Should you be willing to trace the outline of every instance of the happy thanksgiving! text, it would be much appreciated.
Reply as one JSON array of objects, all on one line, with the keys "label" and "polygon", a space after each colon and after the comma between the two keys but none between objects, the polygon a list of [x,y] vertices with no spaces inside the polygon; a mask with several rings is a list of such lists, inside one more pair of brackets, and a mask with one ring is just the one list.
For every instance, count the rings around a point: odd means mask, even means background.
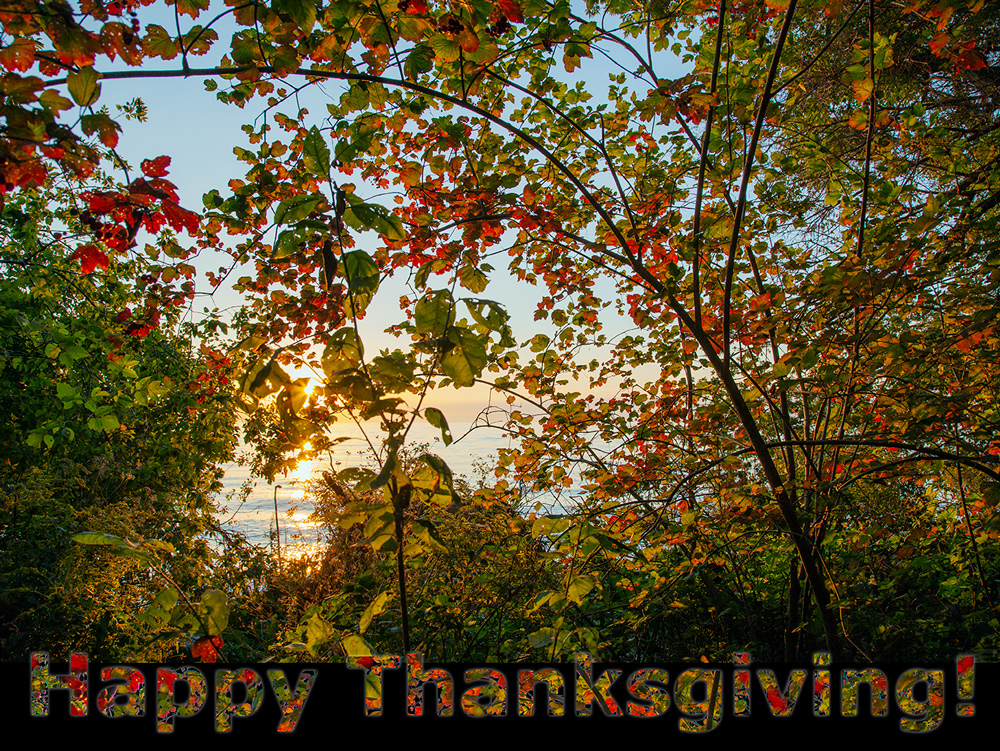
[{"label": "happy thanksgiving! text", "polygon": [[[975,717],[974,689],[975,657],[959,654],[953,670],[915,667],[900,672],[893,682],[881,667],[832,668],[828,653],[815,652],[811,666],[780,669],[753,666],[749,652],[737,652],[730,667],[704,665],[670,669],[659,667],[598,667],[590,655],[578,652],[573,663],[530,667],[515,665],[453,668],[425,666],[422,656],[357,656],[346,659],[349,677],[364,687],[354,704],[358,715],[377,724],[393,700],[405,701],[406,717],[592,717],[675,718],[679,732],[708,733],[729,718],[807,716],[884,718],[906,733],[926,733],[939,727],[947,714],[957,719]],[[93,669],[86,653],[71,654],[67,673],[53,669],[48,653],[33,653],[31,662],[30,713],[33,718],[47,718],[67,711],[65,698],[53,703],[53,695],[66,694],[69,717],[147,718],[157,734],[171,734],[192,718],[210,713],[217,733],[238,732],[246,718],[271,716],[277,733],[294,733],[307,711],[324,713],[314,698],[324,666],[112,666]],[[396,694],[385,689],[388,682],[405,680],[405,690]],[[946,687],[955,701],[952,712],[946,713]]]}]

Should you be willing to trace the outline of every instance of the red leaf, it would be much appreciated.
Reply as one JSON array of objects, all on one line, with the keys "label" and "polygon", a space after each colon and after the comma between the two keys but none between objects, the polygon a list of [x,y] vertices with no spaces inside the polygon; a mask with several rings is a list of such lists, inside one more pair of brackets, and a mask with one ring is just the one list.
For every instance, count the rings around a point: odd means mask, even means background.
[{"label": "red leaf", "polygon": [[519,3],[515,0],[498,0],[497,6],[501,11],[508,21],[515,23],[524,23],[523,12]]},{"label": "red leaf", "polygon": [[166,168],[171,162],[170,156],[162,156],[151,160],[144,160],[140,165],[143,173],[148,177],[164,177],[168,172]]},{"label": "red leaf", "polygon": [[70,260],[80,260],[82,274],[90,274],[98,265],[103,269],[107,269],[109,265],[109,260],[106,254],[93,244],[89,244],[80,247],[70,256]]},{"label": "red leaf", "polygon": [[[179,200],[173,189],[173,184],[168,181],[158,178],[153,178],[149,181],[144,178],[137,178],[128,187],[130,193],[134,198],[141,195],[150,197],[159,200],[171,200],[175,202]],[[170,190],[163,190],[158,183],[168,188]],[[145,201],[142,205],[148,205],[149,201]]]},{"label": "red leaf", "polygon": [[153,234],[157,234],[162,227],[166,222],[166,219],[159,213],[155,213],[144,217],[142,221],[142,226],[149,232]]},{"label": "red leaf", "polygon": [[186,229],[192,236],[197,233],[200,221],[199,216],[193,212],[185,209],[172,202],[166,201],[162,201],[162,211],[163,215],[174,230],[178,231],[182,228]]},{"label": "red leaf", "polygon": [[962,70],[966,69],[976,71],[986,66],[985,60],[971,49],[967,49],[960,55],[956,61],[955,66],[957,70]]},{"label": "red leaf", "polygon": [[932,52],[937,56],[941,56],[941,51],[949,45],[951,38],[947,32],[940,32],[931,38],[929,46]]},{"label": "red leaf", "polygon": [[63,159],[65,155],[65,150],[61,147],[42,145],[40,148],[43,154],[50,159],[57,160]]},{"label": "red leaf", "polygon": [[202,637],[196,640],[192,648],[192,656],[199,658],[204,662],[213,663],[217,661],[220,655],[220,651],[224,643],[220,636],[214,636],[210,637]]},{"label": "red leaf", "polygon": [[108,192],[101,192],[99,193],[85,193],[81,195],[88,203],[88,207],[91,212],[97,214],[101,214],[109,212],[118,206],[118,197],[116,193]]}]

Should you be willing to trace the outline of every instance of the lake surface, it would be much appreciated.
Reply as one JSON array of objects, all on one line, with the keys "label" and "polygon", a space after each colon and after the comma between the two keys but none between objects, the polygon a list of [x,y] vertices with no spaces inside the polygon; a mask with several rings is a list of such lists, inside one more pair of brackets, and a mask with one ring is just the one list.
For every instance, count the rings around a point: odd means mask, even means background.
[{"label": "lake surface", "polygon": [[[324,458],[311,461],[301,461],[295,471],[284,477],[279,475],[272,485],[261,479],[256,480],[246,500],[241,505],[236,494],[249,478],[249,468],[234,464],[226,470],[220,511],[216,516],[226,526],[246,535],[249,541],[263,547],[274,546],[275,500],[277,504],[282,553],[305,552],[319,542],[320,527],[309,519],[314,507],[304,491],[309,479],[331,469],[330,459]],[[499,448],[511,448],[514,444],[505,433],[494,428],[478,428],[463,436],[469,425],[452,425],[452,431],[455,441],[448,447],[442,443],[440,430],[426,423],[416,423],[408,434],[407,446],[427,442],[427,450],[447,462],[454,476],[465,475],[474,485],[477,472],[476,466],[483,463],[489,468],[488,479],[492,478],[492,468],[497,458]],[[370,455],[356,425],[345,423],[341,434],[352,438],[332,448],[333,460],[339,463],[337,470],[370,462]]]}]

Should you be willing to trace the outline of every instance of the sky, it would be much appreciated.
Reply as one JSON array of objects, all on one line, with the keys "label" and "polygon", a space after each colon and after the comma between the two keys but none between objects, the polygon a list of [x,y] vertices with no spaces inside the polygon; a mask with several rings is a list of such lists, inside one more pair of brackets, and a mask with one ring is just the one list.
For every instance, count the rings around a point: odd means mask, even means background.
[{"label": "sky", "polygon": [[[135,170],[142,160],[169,154],[171,161],[169,178],[177,185],[182,205],[196,211],[203,210],[202,195],[214,188],[228,196],[228,180],[245,176],[245,165],[239,163],[233,153],[233,147],[254,148],[240,127],[260,116],[263,102],[252,102],[242,109],[219,102],[214,93],[205,90],[203,78],[137,79],[104,79],[99,103],[116,115],[116,106],[139,97],[149,110],[146,123],[120,120],[123,127],[117,150]],[[546,322],[534,322],[535,305],[546,292],[515,280],[503,269],[505,261],[500,255],[490,285],[482,296],[505,304],[517,339],[523,343],[536,333],[554,334],[554,328]],[[384,347],[399,348],[406,344],[383,333],[385,328],[399,319],[398,298],[407,291],[401,280],[388,280],[371,306],[362,333],[369,354]],[[489,389],[478,387],[436,393],[430,404],[445,409],[451,423],[469,423],[490,401]],[[305,106],[318,123],[326,113],[325,106],[329,95],[307,89],[298,101],[291,101],[278,109],[290,115]],[[197,297],[191,315],[200,317],[203,308],[235,309],[242,302],[239,294],[227,288],[218,290],[212,297]],[[607,85],[608,73],[618,70],[599,57],[584,63],[589,89],[598,98]],[[204,57],[192,58],[192,66],[207,67],[217,63],[235,26],[216,25],[220,38],[212,52]],[[215,258],[203,254],[195,265],[202,271],[228,265],[229,257],[219,253]],[[604,333],[613,336],[630,329],[630,321],[612,316]],[[142,23],[158,23],[168,29],[173,28],[173,13],[158,18],[143,8]],[[178,69],[179,59],[158,62],[157,68]],[[331,94],[338,95],[339,86],[328,86]],[[198,289],[208,290],[207,281],[203,279]],[[103,66],[102,71],[125,66]],[[682,73],[678,60],[676,73]],[[219,3],[214,1],[210,14]]]}]

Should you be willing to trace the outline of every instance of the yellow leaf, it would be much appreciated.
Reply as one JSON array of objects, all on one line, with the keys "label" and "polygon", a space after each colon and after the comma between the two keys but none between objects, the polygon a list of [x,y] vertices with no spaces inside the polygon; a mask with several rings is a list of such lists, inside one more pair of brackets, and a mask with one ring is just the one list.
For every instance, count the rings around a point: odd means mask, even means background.
[{"label": "yellow leaf", "polygon": [[866,76],[865,78],[854,81],[852,85],[855,93],[854,96],[860,102],[866,101],[872,94],[874,90],[874,82],[870,77]]}]

